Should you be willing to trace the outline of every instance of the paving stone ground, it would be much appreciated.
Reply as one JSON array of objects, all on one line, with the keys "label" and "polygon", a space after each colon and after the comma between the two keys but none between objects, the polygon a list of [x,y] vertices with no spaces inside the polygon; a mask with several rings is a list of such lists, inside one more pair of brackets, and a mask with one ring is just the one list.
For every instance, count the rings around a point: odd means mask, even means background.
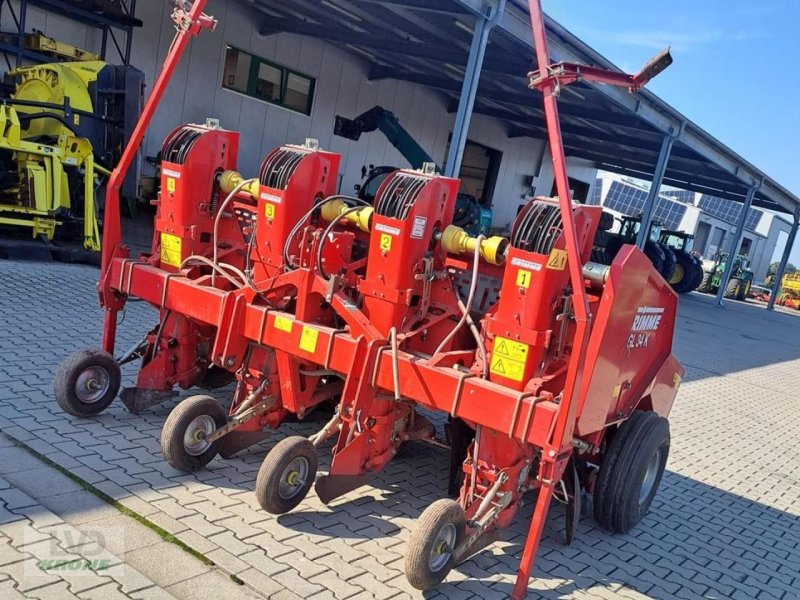
[{"label": "paving stone ground", "polygon": [[[252,492],[258,467],[269,448],[286,434],[311,434],[326,418],[312,414],[304,423],[285,425],[268,440],[229,460],[215,459],[205,471],[190,475],[176,472],[163,462],[158,442],[161,426],[174,401],[135,417],[118,402],[96,419],[78,419],[61,414],[52,397],[51,378],[57,363],[71,351],[99,345],[102,316],[95,298],[96,269],[84,266],[0,260],[0,426],[5,433],[25,443],[187,543],[266,598],[505,598],[511,590],[532,507],[523,509],[503,540],[454,570],[444,585],[424,595],[409,588],[403,574],[404,546],[417,516],[433,501],[445,495],[447,451],[429,445],[410,443],[373,482],[325,507],[312,492],[294,512],[276,518],[261,512]],[[629,535],[608,535],[587,516],[572,547],[563,545],[563,515],[552,509],[529,590],[531,598],[800,598],[800,321],[797,315],[767,312],[751,305],[729,302],[727,310],[716,310],[710,297],[694,294],[681,298],[675,352],[686,367],[686,376],[671,417],[672,448],[668,469],[650,513]],[[144,547],[130,552],[130,565],[175,594],[181,582],[171,581],[190,567],[162,562]],[[131,345],[153,325],[155,312],[141,303],[129,303],[120,331],[119,347]],[[199,572],[181,580],[188,588],[204,590],[207,573]],[[0,598],[12,577],[0,565]],[[321,452],[321,472],[329,465],[329,443]],[[123,372],[129,386],[135,372],[132,366]],[[230,389],[214,392],[225,403]],[[0,523],[0,545],[7,527]]]}]

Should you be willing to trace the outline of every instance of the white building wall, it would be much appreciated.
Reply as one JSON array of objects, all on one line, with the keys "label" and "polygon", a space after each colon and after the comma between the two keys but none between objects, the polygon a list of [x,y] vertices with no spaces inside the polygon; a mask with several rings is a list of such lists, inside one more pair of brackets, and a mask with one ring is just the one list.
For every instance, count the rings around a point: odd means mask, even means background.
[{"label": "white building wall", "polygon": [[[203,32],[191,42],[168,87],[144,143],[145,154],[154,157],[166,135],[177,125],[189,122],[202,123],[208,117],[218,118],[224,128],[240,131],[239,167],[244,175],[254,175],[265,153],[283,143],[301,143],[308,137],[318,138],[321,148],[341,153],[341,191],[349,194],[361,178],[361,166],[366,164],[407,166],[400,155],[379,132],[365,135],[357,143],[332,135],[335,114],[352,117],[378,104],[395,113],[400,121],[441,166],[445,161],[445,150],[456,115],[448,113],[443,96],[426,87],[391,79],[367,81],[368,65],[356,56],[317,39],[284,33],[260,37],[253,11],[244,3],[231,0],[210,0],[206,11],[220,21],[214,32]],[[225,49],[227,43],[316,78],[316,89],[311,116],[302,115],[220,87]],[[502,151],[503,156],[493,198],[496,227],[510,224],[529,190],[525,179],[535,175],[541,163],[540,175],[553,181],[549,158],[542,163],[544,141],[523,137],[509,138],[502,121],[474,114],[468,139]],[[134,32],[131,63],[144,72],[149,92],[173,37],[174,26],[170,18],[171,4],[164,0],[146,0],[137,3],[137,15],[145,24]],[[99,31],[32,7],[28,14],[28,27],[40,29],[50,36],[90,50],[100,50]],[[593,166],[569,161],[580,168],[569,175],[589,182],[595,178]],[[109,49],[109,60],[114,60],[114,51]]]}]

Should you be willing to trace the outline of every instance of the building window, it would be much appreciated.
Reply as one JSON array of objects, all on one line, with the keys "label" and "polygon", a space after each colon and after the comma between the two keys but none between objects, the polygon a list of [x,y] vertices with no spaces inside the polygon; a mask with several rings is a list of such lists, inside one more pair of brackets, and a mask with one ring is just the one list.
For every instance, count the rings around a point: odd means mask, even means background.
[{"label": "building window", "polygon": [[315,84],[315,79],[227,45],[222,82],[222,87],[307,115],[311,114]]}]

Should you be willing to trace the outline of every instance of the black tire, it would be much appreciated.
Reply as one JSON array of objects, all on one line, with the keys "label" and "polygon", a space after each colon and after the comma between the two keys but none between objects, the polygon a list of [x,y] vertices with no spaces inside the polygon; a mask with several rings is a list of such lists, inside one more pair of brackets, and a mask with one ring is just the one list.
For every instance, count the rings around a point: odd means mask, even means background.
[{"label": "black tire", "polygon": [[59,366],[54,376],[53,387],[55,399],[63,411],[76,417],[87,417],[97,415],[109,406],[119,391],[121,380],[120,366],[109,353],[98,349],[90,349],[76,352],[68,356]]},{"label": "black tire", "polygon": [[727,285],[724,297],[730,299],[737,299],[740,293],[741,285],[741,281],[739,278],[731,277]]},{"label": "black tire", "polygon": [[664,260],[662,265],[661,274],[664,279],[668,282],[672,279],[677,263],[677,259],[674,251],[664,244],[658,244],[664,254]]},{"label": "black tire", "polygon": [[426,590],[434,587],[443,581],[449,572],[455,565],[455,557],[453,551],[463,542],[466,531],[466,521],[463,508],[454,500],[442,499],[430,505],[419,518],[407,544],[405,567],[405,573],[408,581],[415,589]]},{"label": "black tire", "polygon": [[225,425],[228,419],[227,413],[223,406],[213,397],[205,395],[195,395],[181,401],[170,413],[163,426],[160,441],[162,451],[165,461],[176,470],[188,473],[204,468],[218,453],[222,438],[217,439],[209,443],[202,439]]},{"label": "black tire", "polygon": [[674,251],[676,262],[673,272],[673,276],[668,280],[675,291],[681,294],[692,291],[697,275],[697,264],[688,253],[680,250]]},{"label": "black tire", "polygon": [[603,527],[615,533],[625,533],[631,530],[646,514],[657,491],[669,455],[670,435],[668,420],[651,411],[634,411],[630,418],[619,427],[604,454],[598,475],[594,495],[594,518]]},{"label": "black tire", "polygon": [[701,282],[697,289],[702,292],[706,293],[710,293],[712,291],[710,287],[710,281],[712,274],[711,272],[705,272],[704,270],[701,280]]},{"label": "black tire", "polygon": [[665,259],[664,252],[659,245],[649,240],[645,244],[644,253],[651,262],[657,272],[662,273]]},{"label": "black tire", "polygon": [[[318,465],[317,448],[306,438],[299,436],[291,436],[280,441],[266,456],[259,470],[256,482],[255,493],[260,506],[270,514],[283,514],[293,509],[304,499],[314,482]],[[298,486],[297,477],[301,478]]]},{"label": "black tire", "polygon": [[694,276],[693,280],[691,284],[691,291],[699,288],[703,281],[704,273],[703,268],[702,261],[695,256],[690,254],[694,264]]},{"label": "black tire", "polygon": [[750,278],[740,280],[740,284],[738,292],[736,299],[742,301],[746,301],[751,288],[752,282]]}]

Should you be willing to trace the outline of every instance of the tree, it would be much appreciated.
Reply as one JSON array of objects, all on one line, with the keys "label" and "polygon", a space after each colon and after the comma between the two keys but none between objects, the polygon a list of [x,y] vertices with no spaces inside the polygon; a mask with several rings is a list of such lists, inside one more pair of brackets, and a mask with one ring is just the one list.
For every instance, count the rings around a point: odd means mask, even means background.
[{"label": "tree", "polygon": [[[777,272],[778,267],[780,262],[774,262],[769,265],[768,272],[768,276],[774,277]],[[798,269],[791,263],[787,263],[784,274],[794,274]]]}]

